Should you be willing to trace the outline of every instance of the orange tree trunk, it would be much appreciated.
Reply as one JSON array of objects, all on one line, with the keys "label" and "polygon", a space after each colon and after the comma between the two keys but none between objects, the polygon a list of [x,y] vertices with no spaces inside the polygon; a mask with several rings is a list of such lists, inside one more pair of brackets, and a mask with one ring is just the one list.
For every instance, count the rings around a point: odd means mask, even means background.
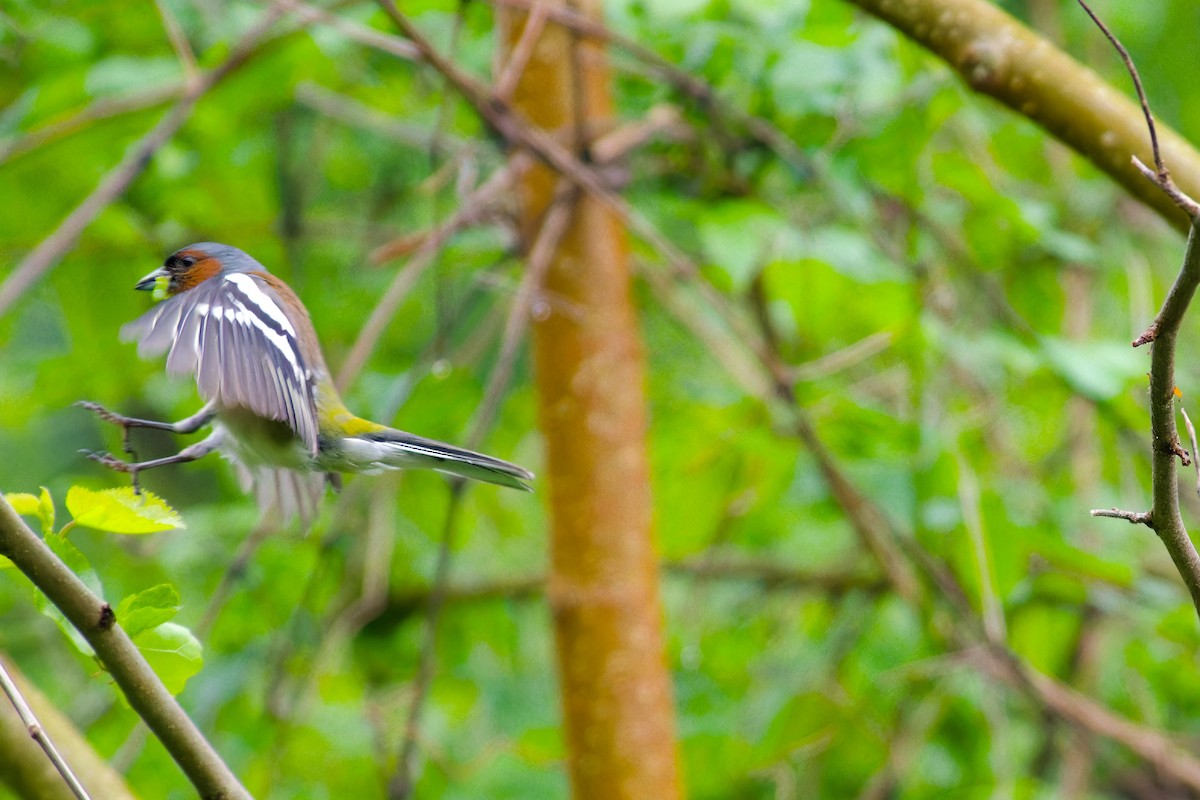
[{"label": "orange tree trunk", "polygon": [[[570,777],[575,798],[671,800],[680,796],[670,680],[665,663],[645,434],[646,422],[643,355],[631,296],[628,240],[621,221],[597,199],[580,194],[569,224],[548,267],[542,289],[543,309],[533,327],[541,426],[546,440],[551,529],[551,569],[548,595],[554,618]],[[612,121],[607,65],[601,48],[547,21],[512,97],[514,105],[530,122],[556,135],[587,161],[582,131],[594,131]],[[559,177],[540,163],[526,173],[520,186],[524,240],[529,247],[554,196]],[[500,16],[507,51],[515,49],[528,18],[523,12],[509,11]],[[598,19],[599,2],[571,6]]]}]

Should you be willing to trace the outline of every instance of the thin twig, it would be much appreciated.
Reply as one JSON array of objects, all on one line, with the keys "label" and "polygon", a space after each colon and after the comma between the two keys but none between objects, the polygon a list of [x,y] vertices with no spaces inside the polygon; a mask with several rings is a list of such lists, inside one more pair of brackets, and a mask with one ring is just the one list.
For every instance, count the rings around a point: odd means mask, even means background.
[{"label": "thin twig", "polygon": [[1118,509],[1114,507],[1110,509],[1092,509],[1089,514],[1094,517],[1102,517],[1119,519],[1123,519],[1133,524],[1143,524],[1152,529],[1155,527],[1152,512],[1135,512]]},{"label": "thin twig", "polygon": [[767,148],[800,174],[807,176],[813,171],[811,162],[787,135],[767,119],[749,114],[725,102],[711,85],[698,76],[668,61],[651,49],[632,39],[618,33],[599,20],[591,18],[570,7],[563,5],[552,5],[541,0],[488,0],[497,6],[532,11],[543,8],[551,21],[568,29],[577,35],[591,38],[619,49],[646,65],[648,73],[666,81],[695,102],[714,125],[724,118],[743,127],[751,140]]},{"label": "thin twig", "polygon": [[[1200,205],[1179,190],[1172,181],[1159,153],[1153,118],[1136,69],[1125,48],[1082,0],[1077,0],[1119,52],[1135,83],[1150,133],[1157,173],[1146,176],[1190,214],[1192,220],[1183,261],[1178,274],[1155,320],[1133,346],[1153,341],[1150,375],[1150,397],[1153,503],[1147,518],[1108,513],[1101,516],[1115,516],[1151,525],[1166,547],[1190,594],[1197,612],[1200,616],[1200,556],[1187,533],[1180,513],[1176,457],[1186,466],[1191,461],[1179,442],[1175,411],[1176,387],[1175,381],[1176,341],[1183,319],[1200,280]],[[1145,175],[1149,171],[1135,157],[1134,162]]]},{"label": "thin twig", "polygon": [[[408,264],[396,274],[388,288],[373,309],[339,371],[336,383],[341,390],[350,385],[361,371],[403,301],[421,276],[435,261],[442,248],[458,231],[485,216],[487,210],[510,186],[514,177],[514,164],[499,169],[447,220],[431,230],[426,236]],[[371,260],[377,263],[392,257],[386,244],[371,255]]]},{"label": "thin twig", "polygon": [[7,671],[2,661],[0,661],[0,689],[6,694],[29,733],[30,737],[38,743],[78,800],[90,800],[90,796],[57,749]]},{"label": "thin twig", "polygon": [[204,75],[146,135],[142,137],[104,177],[96,187],[0,284],[0,317],[31,286],[53,267],[72,246],[83,231],[100,213],[119,198],[146,167],[154,153],[166,143],[187,120],[200,97],[250,58],[261,39],[266,35],[283,12],[279,6],[271,6],[234,47],[229,57],[220,65]]},{"label": "thin twig", "polygon": [[1140,76],[1128,51],[1102,20],[1098,17],[1084,0],[1078,0],[1080,5],[1117,51],[1133,81],[1146,122],[1151,142],[1153,156],[1158,176],[1166,180],[1169,176],[1161,157],[1155,123],[1147,99]]},{"label": "thin twig", "polygon": [[186,92],[186,86],[179,81],[140,89],[118,96],[98,98],[75,113],[32,129],[20,136],[7,139],[0,143],[0,165],[47,144],[84,129],[92,123],[154,107],[178,98]]},{"label": "thin twig", "polygon": [[513,301],[503,331],[500,352],[467,441],[467,447],[479,448],[483,438],[494,422],[500,401],[511,377],[519,344],[527,330],[537,300],[542,291],[544,277],[570,223],[575,204],[576,188],[566,180],[560,180],[553,199],[545,214],[537,236],[529,252],[526,270]]},{"label": "thin twig", "polygon": [[[527,269],[507,318],[499,356],[466,442],[468,447],[477,448],[494,422],[500,401],[511,377],[518,345],[528,327],[531,313],[545,274],[571,219],[577,190],[570,182],[562,180],[544,217],[537,237],[529,253]],[[453,524],[466,487],[461,479],[452,483],[452,492],[431,593],[426,609],[426,634],[422,649],[420,666],[413,688],[413,697],[396,771],[389,782],[389,799],[396,800],[409,797],[415,786],[414,780],[421,715],[433,676],[439,616],[446,599],[452,549]]]},{"label": "thin twig", "polygon": [[537,3],[528,13],[520,38],[512,49],[508,59],[494,86],[494,94],[502,103],[510,103],[512,94],[524,72],[546,23],[549,11],[547,3]]},{"label": "thin twig", "polygon": [[196,86],[201,79],[201,73],[193,50],[177,18],[170,8],[167,0],[154,0],[172,46],[181,64],[185,74],[186,84],[189,88]]},{"label": "thin twig", "polygon": [[329,26],[352,40],[406,60],[415,61],[421,58],[419,51],[411,43],[363,25],[345,19],[326,10],[300,0],[277,0],[284,8],[295,13],[299,19],[307,23],[318,22]]},{"label": "thin twig", "polygon": [[436,654],[440,617],[445,601],[452,559],[453,543],[457,527],[457,521],[466,487],[465,479],[457,478],[450,482],[451,489],[432,583],[434,587],[426,610],[424,638],[421,649],[417,675],[413,682],[413,693],[396,768],[388,780],[387,796],[389,800],[407,800],[412,797],[416,784],[418,745],[421,715],[431,687],[436,664]]},{"label": "thin twig", "polygon": [[1198,495],[1200,495],[1200,446],[1198,446],[1196,430],[1185,408],[1181,402],[1180,407],[1180,411],[1183,416],[1188,433],[1191,446],[1192,459],[1197,476],[1196,489]]},{"label": "thin twig", "polygon": [[1200,205],[1176,186],[1161,156],[1156,126],[1140,76],[1132,59],[1126,48],[1084,0],[1076,0],[1118,52],[1133,82],[1146,123],[1150,139],[1155,170],[1151,171],[1136,155],[1131,157],[1134,165],[1146,178],[1156,185],[1194,220],[1200,217]]}]

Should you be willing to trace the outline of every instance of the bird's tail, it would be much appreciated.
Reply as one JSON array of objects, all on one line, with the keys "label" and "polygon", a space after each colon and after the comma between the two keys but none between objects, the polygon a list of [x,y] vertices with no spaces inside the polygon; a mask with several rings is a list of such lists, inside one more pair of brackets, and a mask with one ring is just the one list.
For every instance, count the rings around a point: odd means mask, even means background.
[{"label": "bird's tail", "polygon": [[400,468],[424,468],[526,491],[532,491],[530,483],[534,478],[533,473],[517,465],[486,455],[391,428],[386,428],[370,433],[363,437],[381,446],[383,454],[379,461],[382,465]]}]

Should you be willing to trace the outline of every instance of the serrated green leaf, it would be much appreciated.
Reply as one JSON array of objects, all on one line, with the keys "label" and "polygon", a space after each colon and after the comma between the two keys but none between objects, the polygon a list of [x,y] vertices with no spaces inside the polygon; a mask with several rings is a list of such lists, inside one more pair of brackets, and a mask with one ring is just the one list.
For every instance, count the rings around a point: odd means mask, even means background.
[{"label": "serrated green leaf", "polygon": [[122,534],[142,534],[184,528],[184,523],[178,513],[164,501],[152,493],[144,490],[139,494],[129,487],[95,491],[74,485],[68,492],[66,502],[68,508],[77,524],[103,531]]},{"label": "serrated green leaf", "polygon": [[141,632],[160,625],[174,618],[180,607],[180,596],[172,584],[159,584],[136,594],[125,597],[118,605],[116,612],[117,621],[131,638],[136,638]]},{"label": "serrated green leaf", "polygon": [[184,687],[188,679],[199,672],[203,664],[202,647],[198,639],[186,627],[168,622],[142,632],[133,640],[171,694],[178,694]]}]

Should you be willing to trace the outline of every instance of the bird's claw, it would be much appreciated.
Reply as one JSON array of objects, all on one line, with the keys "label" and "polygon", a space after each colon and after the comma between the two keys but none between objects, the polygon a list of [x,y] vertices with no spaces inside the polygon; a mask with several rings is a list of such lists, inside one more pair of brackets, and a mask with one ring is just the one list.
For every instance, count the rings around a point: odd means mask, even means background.
[{"label": "bird's claw", "polygon": [[101,419],[112,424],[118,425],[124,428],[128,428],[129,418],[109,410],[98,403],[91,401],[79,401],[74,404],[78,407],[91,411]]},{"label": "bird's claw", "polygon": [[122,431],[122,444],[124,452],[136,461],[136,454],[131,445],[129,439],[132,419],[116,413],[93,401],[78,401],[74,404],[79,407],[91,411],[104,421],[119,426]]},{"label": "bird's claw", "polygon": [[140,466],[136,463],[127,462],[105,451],[93,451],[84,449],[79,451],[88,458],[110,469],[130,475],[135,494],[140,494],[140,486],[138,476]]},{"label": "bird's claw", "polygon": [[101,451],[81,450],[80,453],[84,454],[87,458],[113,470],[130,474],[136,474],[137,471],[134,465],[119,458],[106,451]]}]

